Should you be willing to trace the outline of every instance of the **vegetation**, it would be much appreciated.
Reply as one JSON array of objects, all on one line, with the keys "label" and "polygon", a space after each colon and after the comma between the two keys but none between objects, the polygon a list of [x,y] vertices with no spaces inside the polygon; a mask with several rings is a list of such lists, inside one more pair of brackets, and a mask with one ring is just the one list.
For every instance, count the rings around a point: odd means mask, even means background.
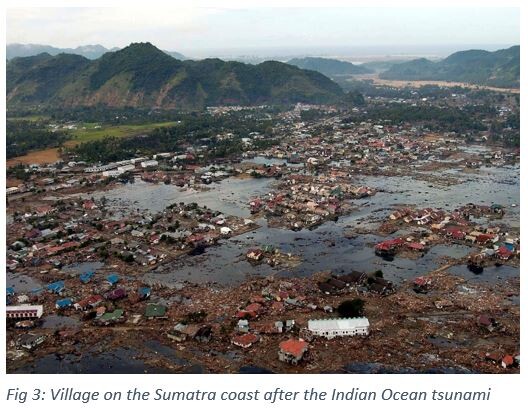
[{"label": "vegetation", "polygon": [[332,59],[313,57],[308,57],[304,58],[295,58],[288,61],[287,63],[298,67],[302,69],[313,70],[321,73],[331,78],[336,76],[349,75],[372,73],[373,71],[366,67],[357,65],[344,61]]},{"label": "vegetation", "polygon": [[219,105],[286,104],[300,102],[320,104],[334,102],[342,96],[342,91],[338,85],[320,73],[300,69],[284,63],[269,61],[254,66],[237,62],[227,62],[217,59],[207,59],[199,61],[179,61],[148,43],[137,43],[115,52],[110,52],[95,60],[89,60],[81,56],[64,54],[53,56],[47,54],[10,60],[7,65],[7,101],[9,109],[36,110],[40,107],[52,108],[100,105],[117,108],[126,107],[157,107],[190,110]]},{"label": "vegetation", "polygon": [[57,147],[64,143],[69,137],[69,133],[62,131],[52,131],[48,129],[46,124],[40,121],[36,122],[24,120],[8,120],[6,126],[6,158],[11,158],[24,155],[30,151],[52,147]]},{"label": "vegetation", "polygon": [[[206,114],[190,114],[183,116],[176,126],[156,128],[147,134],[124,139],[112,137],[85,142],[77,146],[74,151],[79,158],[90,162],[108,162],[121,160],[141,155],[150,155],[161,152],[174,152],[183,151],[186,145],[198,143],[207,149],[206,156],[212,158],[225,157],[240,154],[243,149],[242,138],[253,132],[259,133],[262,139],[254,141],[254,146],[260,150],[276,143],[270,133],[271,120],[260,119],[258,115],[248,116],[244,113],[237,113],[221,116],[214,116]],[[233,134],[233,138],[225,139],[218,137],[229,133]]]},{"label": "vegetation", "polygon": [[396,80],[439,80],[472,83],[500,87],[518,88],[520,84],[520,46],[514,46],[510,48],[491,52],[480,50],[468,50],[455,53],[438,62],[433,62],[424,58],[394,65],[380,75],[380,78]]}]

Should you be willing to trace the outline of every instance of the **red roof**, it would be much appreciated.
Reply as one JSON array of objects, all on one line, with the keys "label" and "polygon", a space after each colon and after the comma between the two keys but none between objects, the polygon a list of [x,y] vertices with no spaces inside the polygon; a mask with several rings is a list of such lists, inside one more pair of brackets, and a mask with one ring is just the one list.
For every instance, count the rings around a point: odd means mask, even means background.
[{"label": "red roof", "polygon": [[511,256],[512,254],[513,253],[504,246],[501,246],[496,252],[496,254],[502,257],[506,257],[506,258]]},{"label": "red roof", "polygon": [[302,354],[306,351],[308,347],[308,343],[301,339],[290,338],[289,340],[281,342],[279,346],[281,351],[288,353],[292,355],[297,358],[302,356]]},{"label": "red roof", "polygon": [[407,245],[409,248],[418,250],[422,250],[424,249],[424,245],[420,243],[414,242],[411,242],[407,243]]},{"label": "red roof", "polygon": [[232,343],[238,346],[245,348],[250,347],[254,342],[255,344],[258,340],[258,336],[255,335],[251,333],[247,333],[247,334],[236,336],[232,339]]},{"label": "red roof", "polygon": [[507,355],[503,357],[502,362],[502,366],[505,368],[510,366],[513,365],[514,361],[513,357],[511,355]]}]

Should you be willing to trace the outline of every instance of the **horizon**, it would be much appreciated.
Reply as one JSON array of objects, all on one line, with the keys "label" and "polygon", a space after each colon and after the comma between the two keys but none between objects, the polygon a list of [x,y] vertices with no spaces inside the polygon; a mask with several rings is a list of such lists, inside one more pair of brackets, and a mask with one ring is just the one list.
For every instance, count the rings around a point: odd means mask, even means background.
[{"label": "horizon", "polygon": [[6,46],[17,46],[50,47],[60,49],[73,49],[88,47],[103,47],[110,51],[116,51],[127,47],[135,43],[150,43],[155,47],[166,52],[176,52],[184,54],[186,58],[195,59],[218,58],[234,58],[261,59],[278,58],[287,59],[292,58],[315,57],[349,60],[354,57],[361,58],[366,62],[371,61],[376,61],[419,58],[442,59],[455,52],[471,50],[483,50],[492,52],[517,46],[520,44],[442,44],[420,45],[400,45],[398,50],[392,45],[360,46],[324,48],[317,50],[310,50],[300,47],[295,49],[286,47],[282,48],[240,49],[229,49],[219,50],[215,53],[202,53],[198,52],[193,54],[183,53],[179,50],[173,50],[163,49],[151,41],[134,41],[122,47],[113,46],[109,47],[99,44],[83,44],[67,47],[61,47],[53,44],[35,43],[7,43]]},{"label": "horizon", "polygon": [[[59,48],[74,48],[80,45],[101,45],[107,49],[125,47],[132,42],[150,42],[163,50],[179,52],[190,58],[248,56],[269,57],[273,56],[324,55],[342,56],[397,55],[444,57],[456,51],[477,48],[493,50],[520,43],[520,16],[518,8],[492,7],[477,10],[465,7],[381,8],[374,7],[282,8],[278,10],[270,7],[239,9],[211,8],[167,8],[164,14],[157,10],[126,8],[14,8],[8,10],[6,43],[50,45]],[[444,40],[449,32],[449,42]]]}]

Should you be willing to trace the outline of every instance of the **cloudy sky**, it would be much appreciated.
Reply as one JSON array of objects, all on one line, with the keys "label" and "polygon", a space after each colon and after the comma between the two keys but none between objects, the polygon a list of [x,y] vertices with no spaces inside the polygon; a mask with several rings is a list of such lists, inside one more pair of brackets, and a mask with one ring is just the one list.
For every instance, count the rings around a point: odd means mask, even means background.
[{"label": "cloudy sky", "polygon": [[490,49],[516,44],[520,41],[520,16],[517,8],[415,8],[313,8],[255,8],[247,9],[193,8],[152,9],[122,8],[16,8],[7,10],[7,43],[28,43],[47,44],[59,47],[72,47],[89,44],[100,44],[106,47],[122,47],[132,42],[149,41],[162,49],[181,52],[192,57],[203,57],[207,55],[248,54],[271,55],[281,53],[322,53],[391,54],[406,53],[437,54],[448,53],[463,47],[481,46]]}]

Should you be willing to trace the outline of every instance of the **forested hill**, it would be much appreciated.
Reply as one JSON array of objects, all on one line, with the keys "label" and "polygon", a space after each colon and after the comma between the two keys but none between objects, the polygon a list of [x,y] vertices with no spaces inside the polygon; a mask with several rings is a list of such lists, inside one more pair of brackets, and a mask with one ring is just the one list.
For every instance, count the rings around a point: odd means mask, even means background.
[{"label": "forested hill", "polygon": [[313,57],[308,57],[304,58],[297,58],[289,60],[287,63],[298,67],[304,69],[317,71],[329,77],[345,75],[353,75],[370,73],[374,72],[371,69],[344,61],[332,59]]},{"label": "forested hill", "polygon": [[509,48],[491,52],[483,50],[470,50],[457,52],[440,61],[436,62],[425,59],[418,59],[394,65],[379,76],[384,79],[397,80],[437,80],[463,82],[499,87],[518,88],[520,84],[520,46],[513,46]]},{"label": "forested hill", "polygon": [[62,54],[55,56],[45,53],[29,57],[11,59],[7,65],[7,100],[8,108],[52,107],[105,105],[113,107],[155,107],[175,109],[198,109],[208,106],[231,104],[243,105],[305,102],[319,104],[335,102],[343,96],[343,92],[337,84],[322,74],[275,61],[268,61],[255,65],[211,59],[196,61],[179,61],[149,43],[134,43],[121,50],[107,53],[93,61],[78,55]]}]

